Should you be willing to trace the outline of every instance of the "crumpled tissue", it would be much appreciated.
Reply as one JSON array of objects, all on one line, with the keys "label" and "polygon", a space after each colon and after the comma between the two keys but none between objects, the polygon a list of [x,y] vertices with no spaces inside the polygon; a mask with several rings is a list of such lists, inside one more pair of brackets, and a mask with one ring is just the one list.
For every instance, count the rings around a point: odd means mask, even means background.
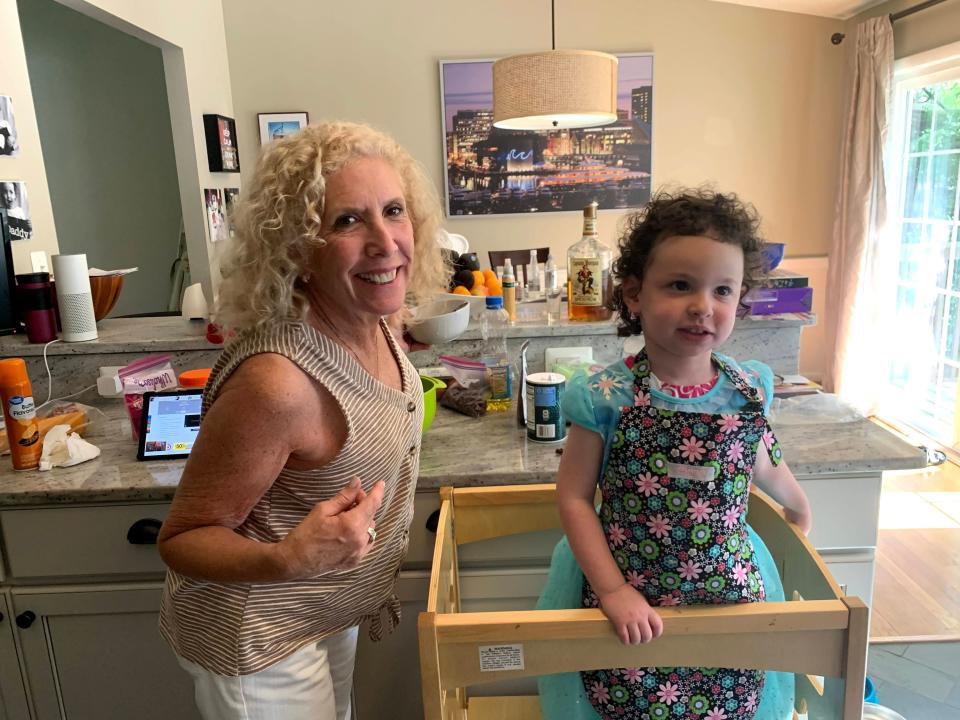
[{"label": "crumpled tissue", "polygon": [[69,467],[98,457],[101,453],[100,448],[84,440],[75,432],[69,432],[72,428],[66,424],[61,424],[50,428],[44,437],[39,467],[39,471],[46,471],[56,467]]}]

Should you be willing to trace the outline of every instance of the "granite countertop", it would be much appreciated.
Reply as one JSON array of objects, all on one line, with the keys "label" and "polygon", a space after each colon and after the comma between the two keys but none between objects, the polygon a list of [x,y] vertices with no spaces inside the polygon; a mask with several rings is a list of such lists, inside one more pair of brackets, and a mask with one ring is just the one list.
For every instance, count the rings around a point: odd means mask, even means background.
[{"label": "granite countertop", "polygon": [[[57,342],[47,349],[47,356],[99,354],[132,352],[147,353],[166,351],[216,350],[221,347],[207,341],[205,335],[191,334],[184,320],[178,316],[160,317],[104,319],[97,324],[99,338],[91,341],[69,343]],[[616,326],[613,321],[592,323],[569,322],[565,318],[553,323],[537,322],[518,322],[508,329],[508,337],[558,337],[592,335],[616,335]],[[813,325],[817,318],[811,313],[790,314],[763,316],[748,316],[737,320],[736,328],[745,330]],[[24,335],[0,336],[0,357],[18,356],[25,357],[43,355],[44,344],[30,344]],[[472,321],[469,327],[457,340],[477,340],[481,337],[477,321]],[[538,303],[530,303],[531,308]]]},{"label": "granite countertop", "polygon": [[[0,458],[0,507],[71,503],[164,501],[172,498],[186,461],[137,461],[123,400],[91,400],[89,395],[81,400],[97,404],[105,413],[87,439],[102,449],[101,457],[71,468],[57,468],[48,472],[14,472],[7,457]],[[433,424],[423,438],[418,488],[434,489],[444,485],[468,486],[552,482],[561,457],[557,452],[564,443],[546,444],[527,441],[525,432],[515,426],[515,412],[496,413],[476,420],[440,407]],[[843,412],[832,396],[819,396],[817,412],[825,413],[826,422],[813,422],[794,412],[795,422],[773,423],[787,460],[796,475],[872,472],[923,467],[924,453],[872,422]]]}]

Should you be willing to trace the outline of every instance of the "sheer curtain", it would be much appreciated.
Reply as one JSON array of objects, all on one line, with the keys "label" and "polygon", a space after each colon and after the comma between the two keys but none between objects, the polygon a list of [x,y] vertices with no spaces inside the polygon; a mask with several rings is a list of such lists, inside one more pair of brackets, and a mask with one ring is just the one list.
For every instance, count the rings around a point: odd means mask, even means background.
[{"label": "sheer curtain", "polygon": [[827,289],[826,325],[829,348],[826,387],[867,413],[875,411],[883,387],[886,365],[876,359],[885,344],[880,333],[883,303],[878,293],[878,275],[882,274],[887,212],[887,177],[884,160],[890,114],[894,58],[892,25],[887,14],[858,24],[850,100],[842,147],[841,180],[831,247]]}]

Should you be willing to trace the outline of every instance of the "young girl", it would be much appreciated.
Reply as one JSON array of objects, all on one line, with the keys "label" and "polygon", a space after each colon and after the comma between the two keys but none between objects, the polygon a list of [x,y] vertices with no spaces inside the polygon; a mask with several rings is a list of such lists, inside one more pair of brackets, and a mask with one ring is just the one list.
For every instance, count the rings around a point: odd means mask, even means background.
[{"label": "young girl", "polygon": [[[591,377],[572,380],[564,402],[565,414],[573,422],[557,478],[559,509],[569,544],[584,574],[582,605],[602,608],[625,645],[655,640],[663,630],[656,606],[763,601],[766,594],[746,522],[750,483],[755,481],[786,509],[787,518],[808,533],[812,521],[807,499],[787,465],[764,414],[772,398],[772,370],[758,361],[739,364],[714,351],[730,337],[743,294],[756,284],[763,267],[756,212],[733,196],[696,191],[655,197],[631,223],[620,243],[620,256],[614,266],[621,326],[631,333],[643,333],[645,349]],[[706,668],[648,668],[586,671],[581,674],[586,695],[600,717],[624,719],[753,718],[760,700],[764,671]],[[603,499],[598,515],[593,502],[598,481]]]}]

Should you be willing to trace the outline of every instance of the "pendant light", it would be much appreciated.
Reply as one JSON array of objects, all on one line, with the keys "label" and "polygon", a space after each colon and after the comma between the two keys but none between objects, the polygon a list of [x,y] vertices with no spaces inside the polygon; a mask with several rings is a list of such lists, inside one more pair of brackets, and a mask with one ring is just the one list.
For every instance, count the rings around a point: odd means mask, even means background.
[{"label": "pendant light", "polygon": [[509,56],[495,61],[493,67],[494,127],[507,129],[544,130],[563,128],[594,127],[616,122],[617,57],[606,53],[582,50],[555,50],[554,0],[551,0],[551,21],[552,47],[550,51]]}]

